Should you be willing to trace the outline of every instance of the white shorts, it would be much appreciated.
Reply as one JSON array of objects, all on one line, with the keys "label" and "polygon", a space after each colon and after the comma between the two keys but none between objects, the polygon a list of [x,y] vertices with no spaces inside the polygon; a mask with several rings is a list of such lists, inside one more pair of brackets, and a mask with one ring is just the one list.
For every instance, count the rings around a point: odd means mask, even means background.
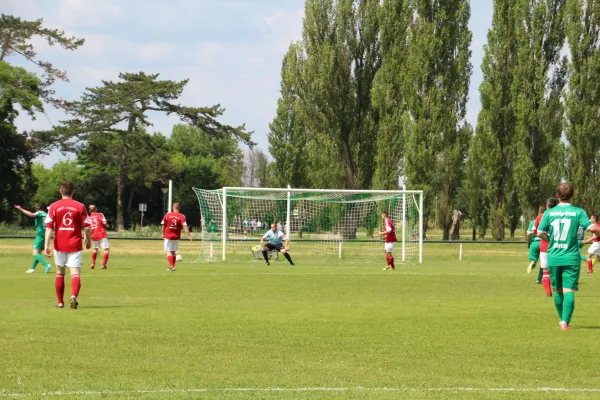
[{"label": "white shorts", "polygon": [[539,256],[540,264],[540,268],[545,269],[549,268],[548,267],[548,256],[547,252],[540,252]]},{"label": "white shorts", "polygon": [[177,251],[178,249],[179,240],[176,240],[164,239],[164,251],[170,252],[173,251]]},{"label": "white shorts", "polygon": [[390,243],[385,243],[385,252],[391,253],[394,250],[396,242],[392,242]]},{"label": "white shorts", "polygon": [[55,264],[58,266],[63,267],[65,266],[71,268],[81,268],[82,264],[82,256],[83,252],[82,251],[67,253],[61,252],[54,250],[54,254]]},{"label": "white shorts", "polygon": [[587,252],[588,254],[593,255],[600,256],[600,242],[593,242],[591,246],[589,248]]},{"label": "white shorts", "polygon": [[97,241],[93,241],[93,247],[94,249],[98,249],[100,246],[101,244],[103,249],[108,249],[109,247],[109,243],[107,238],[104,238]]}]

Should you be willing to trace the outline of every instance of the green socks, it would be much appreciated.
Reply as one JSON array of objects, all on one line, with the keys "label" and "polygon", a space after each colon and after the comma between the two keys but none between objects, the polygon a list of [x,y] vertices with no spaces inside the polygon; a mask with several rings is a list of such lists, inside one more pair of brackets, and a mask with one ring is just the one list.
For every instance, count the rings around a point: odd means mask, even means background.
[{"label": "green socks", "polygon": [[555,306],[559,317],[562,321],[564,305],[563,294],[558,292],[554,292],[554,298],[553,296]]},{"label": "green socks", "polygon": [[561,320],[565,322],[569,325],[574,311],[575,305],[574,306],[575,301],[575,297],[573,292],[567,292],[563,294],[564,298],[562,307],[563,309]]},{"label": "green socks", "polygon": [[37,265],[39,261],[38,261],[37,257],[36,258],[35,256],[32,264],[30,268],[31,269],[35,269],[35,268]]},{"label": "green socks", "polygon": [[587,257],[583,255],[580,256],[580,257],[582,261],[587,261]]},{"label": "green socks", "polygon": [[34,258],[35,260],[36,261],[40,263],[45,267],[48,263],[47,262],[41,254],[36,254]]},{"label": "green socks", "polygon": [[542,281],[543,269],[541,268],[539,268],[537,279],[536,281],[539,283]]}]

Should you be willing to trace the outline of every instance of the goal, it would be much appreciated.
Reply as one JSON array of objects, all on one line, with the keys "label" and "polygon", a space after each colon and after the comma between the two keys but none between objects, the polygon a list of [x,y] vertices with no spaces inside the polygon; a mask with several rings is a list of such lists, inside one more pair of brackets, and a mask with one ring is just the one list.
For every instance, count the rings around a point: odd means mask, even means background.
[{"label": "goal", "polygon": [[251,260],[253,249],[272,224],[277,224],[290,240],[290,250],[294,257],[317,257],[321,260],[345,259],[354,262],[380,262],[384,251],[383,239],[375,233],[382,230],[381,212],[387,212],[395,226],[398,241],[393,255],[398,262],[422,262],[423,230],[423,192],[412,190],[385,191],[381,190],[342,190],[274,188],[225,187],[217,190],[193,189],[197,196],[201,213],[202,237],[198,261],[226,261],[230,255],[233,260]]}]

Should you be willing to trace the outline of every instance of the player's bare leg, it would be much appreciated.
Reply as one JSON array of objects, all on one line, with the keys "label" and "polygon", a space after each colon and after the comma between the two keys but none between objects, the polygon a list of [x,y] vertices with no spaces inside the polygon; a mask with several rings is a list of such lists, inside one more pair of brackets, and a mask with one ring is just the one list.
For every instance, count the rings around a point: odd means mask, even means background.
[{"label": "player's bare leg", "polygon": [[80,267],[70,267],[71,281],[71,288],[70,309],[78,309],[78,303],[77,299],[81,288],[80,271]]},{"label": "player's bare leg", "polygon": [[169,251],[167,257],[169,265],[169,270],[170,272],[175,271],[176,253],[176,251]]}]

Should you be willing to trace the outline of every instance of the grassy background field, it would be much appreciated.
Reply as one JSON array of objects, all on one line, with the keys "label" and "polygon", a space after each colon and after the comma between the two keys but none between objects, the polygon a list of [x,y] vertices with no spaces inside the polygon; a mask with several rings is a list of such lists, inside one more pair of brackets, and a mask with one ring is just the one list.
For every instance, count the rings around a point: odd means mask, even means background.
[{"label": "grassy background field", "polygon": [[[176,273],[168,273],[161,241],[113,241],[108,271],[88,270],[89,251],[85,255],[79,310],[55,309],[54,274],[24,274],[29,265],[31,240],[0,240],[0,397],[55,398],[218,399],[394,399],[510,399],[600,398],[599,344],[600,320],[600,276],[583,274],[571,331],[560,331],[551,299],[546,298],[534,275],[526,275],[527,255],[525,245],[464,245],[463,261],[459,263],[457,244],[425,244],[425,263],[398,266],[398,272],[382,272],[382,255],[361,263],[299,254],[292,269],[284,259],[267,267],[245,255],[235,255],[226,263],[188,264],[197,254],[197,243],[182,243],[183,263],[178,263]],[[539,390],[546,387],[568,389],[560,392]],[[493,391],[488,388],[504,388],[508,391]]]}]

